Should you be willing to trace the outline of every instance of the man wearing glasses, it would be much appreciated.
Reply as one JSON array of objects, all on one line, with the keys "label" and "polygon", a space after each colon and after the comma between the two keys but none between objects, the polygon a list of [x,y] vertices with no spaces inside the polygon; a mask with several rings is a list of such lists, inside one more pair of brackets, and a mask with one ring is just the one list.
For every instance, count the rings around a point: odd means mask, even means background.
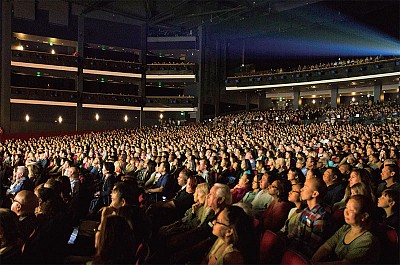
[{"label": "man wearing glasses", "polygon": [[7,191],[8,194],[14,195],[21,191],[22,190],[28,190],[33,191],[34,187],[34,184],[29,180],[28,175],[28,169],[24,166],[18,166],[15,172],[15,181],[10,187]]},{"label": "man wearing glasses", "polygon": [[12,199],[11,210],[19,217],[18,227],[22,237],[22,240],[25,241],[34,231],[38,227],[38,222],[35,214],[35,210],[38,205],[38,199],[35,194],[31,191],[23,190],[16,194],[16,196]]}]

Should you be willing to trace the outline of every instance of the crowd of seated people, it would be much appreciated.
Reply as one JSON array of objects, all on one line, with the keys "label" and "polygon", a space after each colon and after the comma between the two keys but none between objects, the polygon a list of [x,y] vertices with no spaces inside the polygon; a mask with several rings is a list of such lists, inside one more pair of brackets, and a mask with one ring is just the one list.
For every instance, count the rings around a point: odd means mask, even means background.
[{"label": "crowd of seated people", "polygon": [[361,65],[376,62],[392,59],[392,57],[390,57],[378,55],[379,56],[369,56],[362,58],[352,58],[344,59],[338,58],[338,61],[326,62],[320,62],[319,64],[309,65],[299,65],[294,67],[282,68],[278,68],[274,69],[257,71],[249,73],[250,72],[241,73],[240,75],[236,74],[234,76],[249,76],[264,75],[283,74],[288,73],[308,71],[328,69],[349,66]]},{"label": "crowd of seated people", "polygon": [[[397,234],[399,229],[398,205],[399,201],[400,132],[398,123],[361,124],[314,122],[306,125],[301,122],[301,116],[310,110],[250,112],[217,117],[211,122],[186,126],[163,126],[24,140],[19,139],[7,140],[0,145],[2,163],[0,169],[1,191],[1,263],[21,263],[166,264],[200,263],[207,264],[253,264],[261,261],[261,254],[272,255],[278,263],[283,253],[264,253],[261,242],[264,235],[275,234],[283,244],[281,250],[289,249],[316,263],[338,261],[351,263],[398,264],[398,252],[393,252],[386,233]],[[362,115],[399,112],[399,105],[372,105],[361,108],[354,106],[332,109],[316,109],[316,115],[325,115],[330,112],[358,112]],[[287,121],[281,124],[273,121],[277,115]]]}]

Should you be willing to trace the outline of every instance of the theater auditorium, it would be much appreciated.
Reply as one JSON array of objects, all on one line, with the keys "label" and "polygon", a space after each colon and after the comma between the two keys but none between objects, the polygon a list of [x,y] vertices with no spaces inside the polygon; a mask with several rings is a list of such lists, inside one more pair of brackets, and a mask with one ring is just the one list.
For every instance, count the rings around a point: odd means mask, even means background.
[{"label": "theater auditorium", "polygon": [[399,264],[400,120],[400,2],[393,0],[371,1],[273,0],[1,0],[0,137],[0,264],[280,264],[284,265],[333,264]]}]

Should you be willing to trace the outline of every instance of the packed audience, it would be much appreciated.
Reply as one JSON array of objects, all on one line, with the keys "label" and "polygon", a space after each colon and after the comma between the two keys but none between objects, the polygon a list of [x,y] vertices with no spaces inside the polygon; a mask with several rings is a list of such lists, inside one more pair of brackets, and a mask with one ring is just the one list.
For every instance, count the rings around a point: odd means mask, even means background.
[{"label": "packed audience", "polygon": [[288,73],[310,71],[317,70],[321,70],[335,68],[349,66],[362,65],[382,61],[388,60],[397,57],[390,57],[378,55],[379,56],[368,56],[364,58],[352,58],[342,59],[340,58],[336,61],[326,62],[322,62],[312,65],[301,65],[285,68],[278,68],[274,69],[272,68],[268,70],[264,70],[249,72],[244,72],[239,74],[235,74],[236,77],[241,76],[249,76],[264,75],[283,74]]},{"label": "packed audience", "polygon": [[[375,117],[399,112],[399,105],[373,105],[301,110],[250,112],[217,117],[209,122],[186,126],[163,126],[118,130],[78,135],[22,140],[18,139],[8,140],[0,144],[1,216],[1,264],[25,263],[112,264],[232,264],[280,263],[287,251],[292,251],[314,263],[335,262],[366,264],[398,264],[398,252],[387,237],[389,232],[397,235],[399,228],[399,200],[400,132],[399,123],[336,123],[314,120],[309,124],[303,124],[304,117],[354,114]],[[263,239],[272,234],[284,246],[269,253]]]}]

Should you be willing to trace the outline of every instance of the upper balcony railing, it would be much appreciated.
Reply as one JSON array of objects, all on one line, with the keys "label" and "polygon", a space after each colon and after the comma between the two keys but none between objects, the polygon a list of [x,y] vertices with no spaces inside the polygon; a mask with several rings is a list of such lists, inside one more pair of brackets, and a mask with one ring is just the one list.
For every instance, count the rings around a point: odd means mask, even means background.
[{"label": "upper balcony railing", "polygon": [[241,76],[228,77],[225,82],[226,84],[227,90],[244,89],[247,87],[249,89],[266,88],[276,86],[280,86],[291,85],[289,86],[306,85],[322,83],[338,82],[352,79],[375,78],[389,76],[395,76],[399,75],[400,67],[400,58],[393,58],[391,59],[385,59],[353,65],[347,65],[301,71],[270,73],[265,73],[249,74]]}]

